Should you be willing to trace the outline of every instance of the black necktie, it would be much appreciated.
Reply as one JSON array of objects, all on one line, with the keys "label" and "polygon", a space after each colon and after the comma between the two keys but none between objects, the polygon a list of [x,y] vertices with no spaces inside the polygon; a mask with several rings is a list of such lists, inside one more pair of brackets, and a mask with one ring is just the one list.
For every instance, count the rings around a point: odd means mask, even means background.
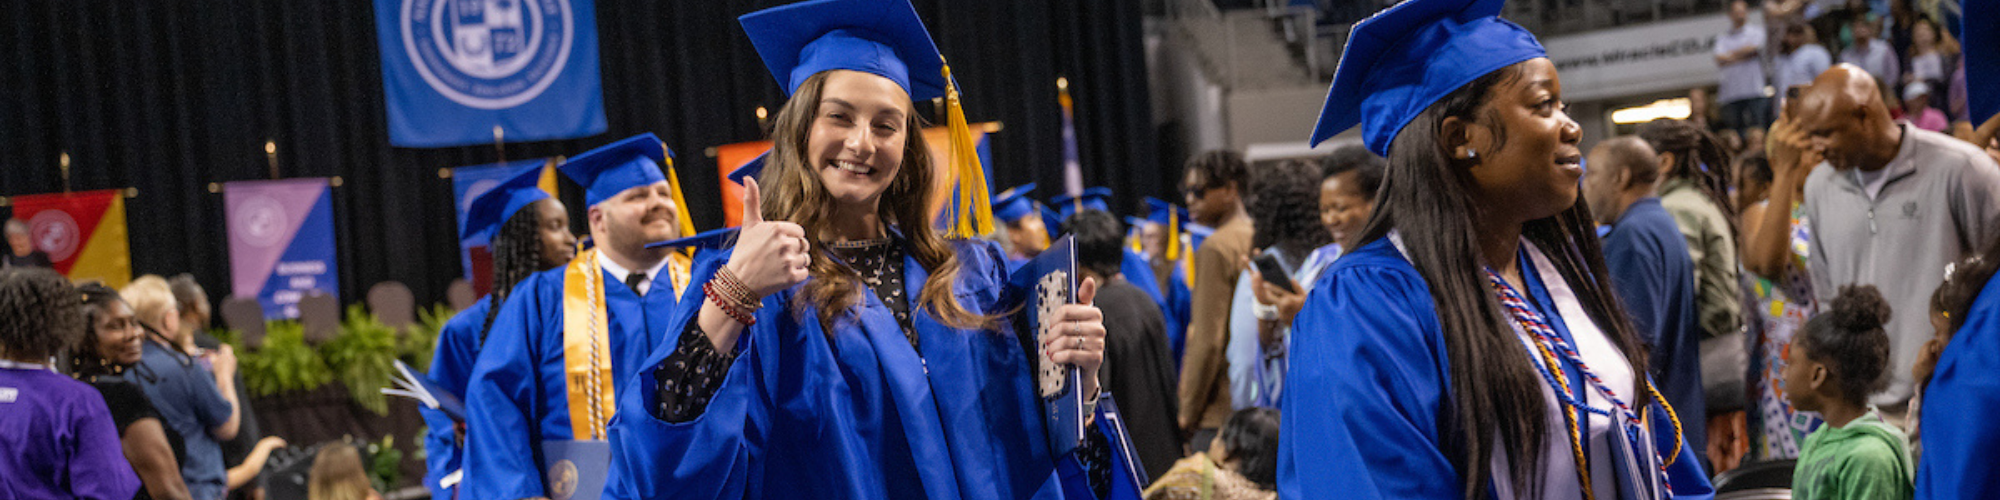
[{"label": "black necktie", "polygon": [[640,290],[640,285],[646,282],[646,274],[638,272],[632,272],[625,278],[624,283],[636,294],[641,296],[645,295]]}]

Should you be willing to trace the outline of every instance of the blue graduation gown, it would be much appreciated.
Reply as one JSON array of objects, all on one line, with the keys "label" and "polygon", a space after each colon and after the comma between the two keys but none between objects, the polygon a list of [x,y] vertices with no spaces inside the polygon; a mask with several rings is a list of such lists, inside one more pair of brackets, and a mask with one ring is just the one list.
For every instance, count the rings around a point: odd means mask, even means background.
[{"label": "blue graduation gown", "polygon": [[1177,372],[1184,358],[1186,339],[1186,324],[1191,318],[1192,291],[1188,282],[1185,268],[1175,264],[1166,292],[1168,307],[1163,311],[1168,325],[1167,335],[1172,352],[1172,356]]},{"label": "blue graduation gown", "polygon": [[1923,452],[1917,470],[1915,497],[1919,499],[1987,498],[2000,490],[2000,464],[1993,459],[1993,451],[2000,448],[2000,426],[1994,423],[1994,415],[2000,414],[2000,278],[1987,282],[1965,318],[1965,322],[1942,352],[1924,396],[1920,413]]},{"label": "blue graduation gown", "polygon": [[[573,439],[567,399],[563,346],[563,266],[537,273],[517,285],[496,318],[474,366],[467,387],[468,436],[461,499],[511,499],[546,495],[536,455],[541,441]],[[643,299],[622,283],[621,278],[603,272],[613,387],[625,387],[644,360],[675,329],[669,328],[668,316],[676,301],[667,277],[663,274]]]},{"label": "blue graduation gown", "polygon": [[[451,392],[454,397],[464,399],[466,387],[479,351],[480,333],[491,306],[491,295],[480,299],[472,306],[454,315],[438,334],[427,378],[433,384]],[[420,406],[419,411],[427,426],[425,438],[426,462],[425,487],[431,490],[434,498],[450,498],[451,489],[439,487],[439,482],[444,476],[462,468],[463,450],[456,441],[455,422],[442,411]]]},{"label": "blue graduation gown", "polygon": [[[1458,499],[1464,496],[1450,454],[1443,446],[1442,412],[1451,405],[1449,360],[1434,303],[1421,276],[1386,237],[1363,246],[1339,259],[1317,280],[1294,324],[1294,329],[1325,333],[1293,336],[1287,395],[1282,401],[1278,488],[1282,498],[1313,498],[1334,495],[1352,499]],[[1668,471],[1677,498],[1710,498],[1712,491],[1691,447],[1684,447]],[[1657,405],[1649,405],[1656,444],[1669,451],[1678,437]],[[1532,283],[1530,293],[1543,296],[1534,273],[1524,273]],[[1564,336],[1560,320],[1554,322]],[[1616,491],[1602,485],[1600,491]]]},{"label": "blue graduation gown", "polygon": [[[766,297],[754,323],[739,339],[738,356],[702,415],[684,423],[667,423],[646,410],[656,404],[655,368],[676,348],[670,341],[647,358],[638,376],[619,395],[619,411],[609,431],[614,454],[605,499],[880,498],[981,499],[1060,498],[1026,352],[1010,325],[1004,322],[993,331],[946,328],[924,310],[912,310],[911,321],[920,338],[922,354],[913,349],[889,309],[870,292],[856,315],[838,322],[831,337],[819,327],[816,310],[788,311],[798,287]],[[991,242],[956,241],[961,270],[953,293],[971,313],[998,314],[1011,310],[1003,297],[1003,256]],[[679,332],[697,315],[705,295],[691,286],[668,331]],[[693,283],[704,282],[728,259],[729,252],[712,252],[696,258]],[[907,296],[916,297],[928,273],[912,258],[905,258]]]}]

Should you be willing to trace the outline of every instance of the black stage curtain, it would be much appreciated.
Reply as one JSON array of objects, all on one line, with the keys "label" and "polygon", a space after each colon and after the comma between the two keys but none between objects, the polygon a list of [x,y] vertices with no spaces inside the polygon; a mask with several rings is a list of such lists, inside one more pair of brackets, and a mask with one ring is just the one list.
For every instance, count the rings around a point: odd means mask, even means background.
[{"label": "black stage curtain", "polygon": [[[192,272],[217,301],[230,293],[222,197],[207,190],[209,183],[269,178],[263,142],[275,141],[283,177],[340,176],[345,184],[334,189],[342,300],[356,303],[374,283],[395,279],[409,285],[421,302],[442,301],[446,285],[459,274],[450,181],[437,176],[439,168],[494,162],[498,154],[492,146],[435,149],[389,147],[372,6],[370,1],[306,2],[256,0],[13,0],[0,10],[0,187],[0,196],[60,191],[57,156],[66,150],[73,160],[73,190],[137,187],[138,197],[127,202],[134,274]],[[965,88],[967,113],[973,121],[1001,120],[1006,128],[992,142],[996,189],[1035,180],[1043,198],[1060,192],[1062,148],[1055,79],[1069,76],[1086,182],[1116,189],[1118,207],[1134,211],[1140,196],[1167,193],[1180,168],[1157,164],[1148,101],[1139,0],[1090,1],[1048,0],[969,1],[916,0],[917,7]],[[697,229],[721,224],[714,161],[702,153],[709,146],[763,138],[752,110],[779,107],[783,96],[735,22],[735,17],[782,1],[598,0],[596,8],[608,133],[588,138],[506,145],[508,159],[572,155],[635,133],[654,131],[673,146]],[[579,195],[565,182],[572,211],[582,230]]]}]

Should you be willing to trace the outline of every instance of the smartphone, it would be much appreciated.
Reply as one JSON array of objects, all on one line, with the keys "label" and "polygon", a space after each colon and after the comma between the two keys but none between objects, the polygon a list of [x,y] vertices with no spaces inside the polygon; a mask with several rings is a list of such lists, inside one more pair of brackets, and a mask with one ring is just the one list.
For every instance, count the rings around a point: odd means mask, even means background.
[{"label": "smartphone", "polygon": [[1289,292],[1298,294],[1299,290],[1275,255],[1268,253],[1263,253],[1253,259],[1253,264],[1259,272],[1262,279],[1266,282],[1279,287]]}]

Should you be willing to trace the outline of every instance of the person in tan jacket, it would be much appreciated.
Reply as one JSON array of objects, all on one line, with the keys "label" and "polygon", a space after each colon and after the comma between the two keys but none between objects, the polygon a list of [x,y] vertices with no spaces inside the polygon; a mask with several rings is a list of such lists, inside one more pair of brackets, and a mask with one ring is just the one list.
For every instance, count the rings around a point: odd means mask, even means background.
[{"label": "person in tan jacket", "polygon": [[1228,387],[1228,362],[1225,357],[1232,298],[1241,263],[1252,247],[1253,225],[1244,208],[1242,189],[1247,186],[1248,167],[1241,154],[1219,149],[1202,154],[1188,160],[1182,185],[1184,199],[1195,222],[1217,229],[1196,251],[1190,283],[1192,288],[1192,306],[1178,392],[1180,429],[1201,452],[1233,409]]}]

